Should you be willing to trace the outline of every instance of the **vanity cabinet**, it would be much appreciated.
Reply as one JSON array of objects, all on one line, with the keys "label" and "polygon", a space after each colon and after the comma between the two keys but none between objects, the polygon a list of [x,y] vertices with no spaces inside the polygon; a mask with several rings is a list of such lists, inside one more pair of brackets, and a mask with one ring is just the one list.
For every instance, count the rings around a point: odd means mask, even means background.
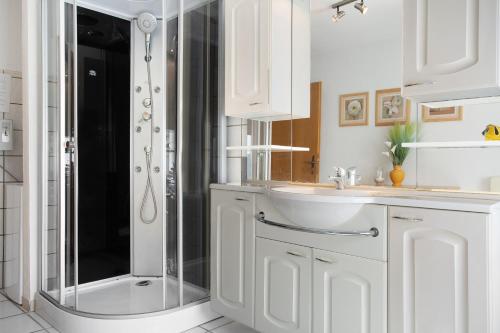
[{"label": "vanity cabinet", "polygon": [[312,277],[311,266],[312,252],[310,248],[262,238],[257,238],[256,271],[256,314],[255,329],[260,332],[271,333],[309,333],[311,325],[311,281]]},{"label": "vanity cabinet", "polygon": [[289,120],[293,110],[293,118],[309,118],[310,70],[310,5],[308,0],[226,0],[224,4],[225,20],[225,116],[264,120]]},{"label": "vanity cabinet", "polygon": [[498,294],[498,289],[488,288],[494,285],[492,258],[489,221],[490,215],[486,214],[413,208],[391,207],[390,212],[390,247],[389,278],[390,298],[389,303],[390,333],[447,333],[476,332],[493,333],[498,331],[493,328],[491,319],[493,307],[491,302]]},{"label": "vanity cabinet", "polygon": [[254,277],[255,243],[254,194],[242,192],[212,190],[211,203],[211,305],[213,310],[245,325],[253,327],[254,321]]},{"label": "vanity cabinet", "polygon": [[313,333],[356,332],[387,333],[387,263],[353,256],[313,249]]},{"label": "vanity cabinet", "polygon": [[402,95],[420,102],[439,101],[500,95],[500,33],[498,26],[500,22],[499,5],[499,0],[475,0],[459,1],[437,0],[403,0],[403,81]]}]

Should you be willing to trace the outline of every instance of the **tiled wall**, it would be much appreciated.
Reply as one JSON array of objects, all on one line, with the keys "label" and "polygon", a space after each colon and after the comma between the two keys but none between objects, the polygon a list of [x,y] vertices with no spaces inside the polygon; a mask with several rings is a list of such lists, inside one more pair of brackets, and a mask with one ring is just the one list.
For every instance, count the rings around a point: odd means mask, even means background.
[{"label": "tiled wall", "polygon": [[[245,142],[243,142],[245,134],[247,130],[247,121],[239,118],[227,117],[227,146],[241,146],[245,144]],[[240,183],[242,179],[242,151],[227,151],[227,183]]]},{"label": "tiled wall", "polygon": [[0,288],[4,288],[4,276],[5,248],[4,240],[6,239],[9,232],[5,222],[7,212],[5,204],[7,200],[5,193],[5,183],[13,183],[22,182],[23,178],[22,170],[23,154],[22,129],[22,80],[21,73],[14,71],[0,69],[0,73],[11,75],[11,99],[10,110],[8,113],[0,114],[1,119],[9,119],[13,120],[14,132],[14,149],[11,151],[0,151],[0,185]]}]

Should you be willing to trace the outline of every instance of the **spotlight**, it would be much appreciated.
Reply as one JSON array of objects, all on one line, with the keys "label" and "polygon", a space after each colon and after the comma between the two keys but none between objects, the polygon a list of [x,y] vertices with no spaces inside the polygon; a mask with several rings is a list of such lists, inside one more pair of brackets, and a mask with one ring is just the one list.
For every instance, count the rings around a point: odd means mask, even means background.
[{"label": "spotlight", "polygon": [[334,22],[337,22],[345,16],[345,12],[340,10],[340,8],[338,7],[336,7],[337,10],[336,15],[335,13],[332,17],[332,21]]},{"label": "spotlight", "polygon": [[360,3],[356,3],[354,6],[361,14],[365,15],[367,13],[368,9],[368,7],[364,4],[364,0],[360,0],[362,1]]}]

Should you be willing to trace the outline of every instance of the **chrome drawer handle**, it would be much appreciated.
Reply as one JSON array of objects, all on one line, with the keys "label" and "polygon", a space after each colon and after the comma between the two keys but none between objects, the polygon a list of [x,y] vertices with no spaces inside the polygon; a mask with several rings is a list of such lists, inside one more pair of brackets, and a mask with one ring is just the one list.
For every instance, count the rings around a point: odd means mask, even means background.
[{"label": "chrome drawer handle", "polygon": [[392,219],[403,221],[417,223],[424,222],[424,219],[420,218],[411,217],[393,216]]},{"label": "chrome drawer handle", "polygon": [[255,103],[250,103],[249,106],[255,106],[263,104],[260,102],[253,102]]},{"label": "chrome drawer handle", "polygon": [[333,260],[327,259],[326,258],[316,257],[315,259],[320,262],[329,264],[333,264],[337,261]]},{"label": "chrome drawer handle", "polygon": [[298,257],[302,257],[302,258],[306,257],[306,256],[298,252],[292,251],[287,251],[286,253],[293,256]]},{"label": "chrome drawer handle", "polygon": [[243,201],[247,202],[250,200],[243,198],[238,198],[240,197],[234,199],[237,201]]},{"label": "chrome drawer handle", "polygon": [[379,237],[379,230],[376,228],[372,228],[368,231],[359,232],[355,231],[349,232],[351,231],[339,231],[322,229],[308,228],[301,227],[283,224],[264,219],[266,218],[264,212],[260,212],[256,217],[259,222],[272,226],[274,226],[290,230],[305,232],[319,234],[327,235],[344,236],[351,236],[374,237]]},{"label": "chrome drawer handle", "polygon": [[425,82],[415,82],[406,84],[403,86],[407,88],[410,87],[426,85],[432,85],[436,83],[435,81],[427,81]]}]

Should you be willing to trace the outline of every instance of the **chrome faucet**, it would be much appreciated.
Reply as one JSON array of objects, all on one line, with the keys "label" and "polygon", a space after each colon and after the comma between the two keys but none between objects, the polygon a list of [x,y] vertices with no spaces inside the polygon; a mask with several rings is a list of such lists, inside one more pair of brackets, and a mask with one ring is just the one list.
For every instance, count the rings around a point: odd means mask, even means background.
[{"label": "chrome faucet", "polygon": [[340,167],[334,167],[334,174],[333,176],[329,176],[329,180],[335,182],[337,191],[338,190],[344,190],[345,188],[345,182],[346,170]]}]

